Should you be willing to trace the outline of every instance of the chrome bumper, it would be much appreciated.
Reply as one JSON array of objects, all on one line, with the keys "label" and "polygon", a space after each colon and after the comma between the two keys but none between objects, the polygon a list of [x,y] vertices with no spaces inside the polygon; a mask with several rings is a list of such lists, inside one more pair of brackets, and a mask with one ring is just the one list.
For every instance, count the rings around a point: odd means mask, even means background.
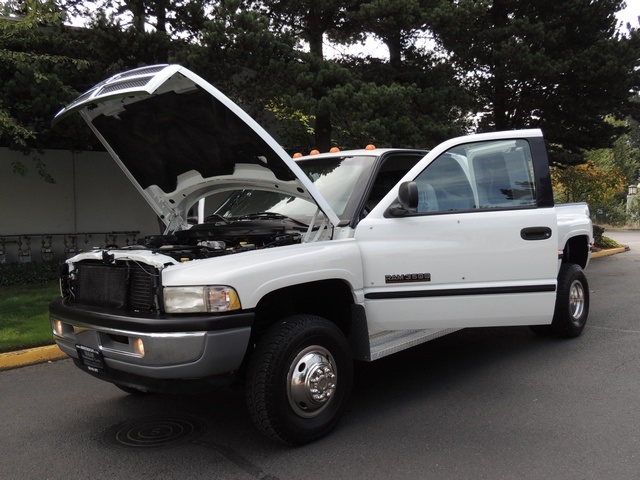
[{"label": "chrome bumper", "polygon": [[[125,372],[137,376],[158,379],[194,379],[226,374],[236,371],[242,363],[249,341],[251,330],[246,321],[235,328],[231,327],[229,319],[225,321],[225,328],[214,330],[176,331],[166,331],[169,324],[174,330],[180,327],[180,319],[146,319],[136,328],[137,318],[119,317],[120,324],[127,323],[127,328],[114,328],[93,323],[92,313],[86,312],[87,321],[78,320],[80,313],[75,308],[57,303],[49,310],[53,336],[59,348],[82,364],[78,349],[82,347],[99,352],[105,367],[101,375],[108,381],[111,371]],[[151,323],[155,323],[160,331],[155,331]],[[97,373],[88,368],[89,373]]]}]

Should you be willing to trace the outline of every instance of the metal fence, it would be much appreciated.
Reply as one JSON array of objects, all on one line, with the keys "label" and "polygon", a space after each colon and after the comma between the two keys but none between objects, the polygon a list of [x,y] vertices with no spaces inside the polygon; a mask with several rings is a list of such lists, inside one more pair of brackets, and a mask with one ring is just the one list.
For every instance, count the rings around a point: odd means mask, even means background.
[{"label": "metal fence", "polygon": [[95,248],[102,248],[114,246],[124,246],[136,244],[139,231],[112,231],[108,232],[87,232],[50,234],[46,233],[9,235],[0,234],[0,264],[15,262],[24,263],[41,261],[43,262],[69,258],[82,251],[86,251]]}]

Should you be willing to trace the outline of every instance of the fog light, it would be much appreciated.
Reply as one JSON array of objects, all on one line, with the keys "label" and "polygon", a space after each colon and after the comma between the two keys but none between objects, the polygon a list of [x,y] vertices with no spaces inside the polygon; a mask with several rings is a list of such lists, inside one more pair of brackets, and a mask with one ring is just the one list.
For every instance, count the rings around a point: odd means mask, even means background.
[{"label": "fog light", "polygon": [[61,337],[63,336],[63,326],[62,322],[58,320],[54,320],[53,322],[53,326],[54,334]]},{"label": "fog light", "polygon": [[133,344],[134,352],[142,357],[144,357],[145,353],[144,345],[142,339],[140,338],[135,338],[133,342]]}]

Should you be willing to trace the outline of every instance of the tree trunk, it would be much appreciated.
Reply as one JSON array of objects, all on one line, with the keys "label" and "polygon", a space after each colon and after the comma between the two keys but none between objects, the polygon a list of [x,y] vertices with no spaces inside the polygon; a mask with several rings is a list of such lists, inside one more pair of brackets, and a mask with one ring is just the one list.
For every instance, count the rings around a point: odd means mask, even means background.
[{"label": "tree trunk", "polygon": [[315,3],[312,3],[306,15],[305,22],[305,30],[306,38],[309,43],[310,53],[320,61],[324,59],[323,50],[323,40],[324,28],[322,20],[319,16],[321,13]]},{"label": "tree trunk", "polygon": [[153,5],[154,12],[156,17],[156,30],[158,33],[167,34],[166,28],[167,8],[166,2],[162,1],[158,1],[151,5]]},{"label": "tree trunk", "polygon": [[[493,110],[494,126],[497,131],[507,130],[511,127],[509,121],[507,112],[509,99],[507,85],[506,65],[504,64],[504,60],[496,50],[497,45],[492,45],[492,50],[491,71],[492,75],[493,95]],[[494,0],[491,12],[493,23],[493,28],[497,31],[503,31],[508,22],[507,7],[505,0]]]},{"label": "tree trunk", "polygon": [[316,114],[314,135],[315,145],[318,150],[322,152],[328,152],[331,147],[332,128],[331,119],[331,111],[322,111],[318,110]]},{"label": "tree trunk", "polygon": [[127,0],[125,3],[128,8],[131,12],[133,19],[133,26],[135,30],[141,33],[145,32],[146,15],[145,14],[145,4],[144,0]]},{"label": "tree trunk", "polygon": [[389,60],[390,66],[397,70],[401,66],[402,62],[402,42],[399,34],[392,37],[388,36],[384,41],[389,51]]},{"label": "tree trunk", "polygon": [[[321,151],[328,151],[331,147],[331,139],[332,129],[330,108],[323,106],[323,99],[325,95],[325,89],[323,85],[316,85],[312,90],[312,95],[316,103],[314,136],[315,148]],[[323,51],[323,42],[324,28],[321,22],[317,21],[317,15],[315,6],[311,6],[307,19],[307,39],[309,43],[310,52],[315,59],[315,65],[317,70],[322,69],[324,60]]]}]

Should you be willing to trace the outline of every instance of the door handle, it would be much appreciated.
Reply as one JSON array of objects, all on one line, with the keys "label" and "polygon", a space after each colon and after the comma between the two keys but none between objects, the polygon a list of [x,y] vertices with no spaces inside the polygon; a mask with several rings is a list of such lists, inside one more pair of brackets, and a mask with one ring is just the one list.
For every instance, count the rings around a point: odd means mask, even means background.
[{"label": "door handle", "polygon": [[521,230],[520,235],[523,240],[545,240],[551,238],[552,234],[551,228],[547,227],[528,227]]}]

